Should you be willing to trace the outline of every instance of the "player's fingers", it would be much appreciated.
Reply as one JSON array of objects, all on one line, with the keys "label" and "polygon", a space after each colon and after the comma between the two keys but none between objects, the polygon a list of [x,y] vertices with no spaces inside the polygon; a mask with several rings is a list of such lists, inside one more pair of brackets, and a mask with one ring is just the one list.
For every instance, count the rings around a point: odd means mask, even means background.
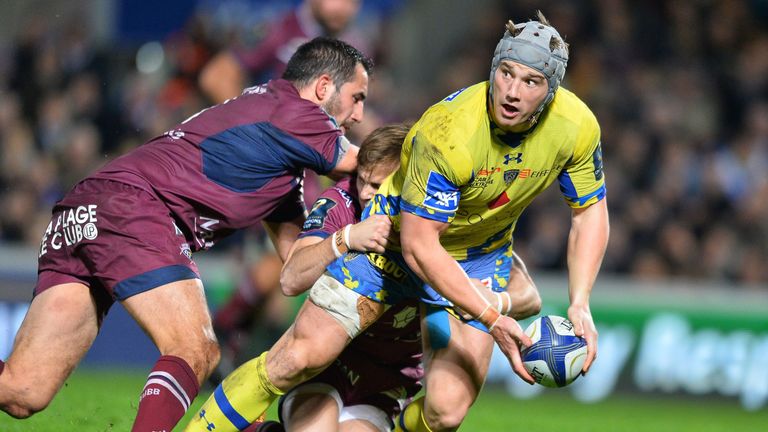
[{"label": "player's fingers", "polygon": [[526,382],[530,384],[534,384],[535,382],[534,378],[528,373],[523,364],[519,349],[516,346],[507,353],[507,356],[512,366],[514,372],[522,379]]},{"label": "player's fingers", "polygon": [[587,357],[583,366],[582,371],[583,375],[587,373],[597,356],[597,341],[595,335],[591,334],[586,336],[587,342]]},{"label": "player's fingers", "polygon": [[533,344],[532,340],[523,332],[522,332],[517,340],[522,345],[526,347],[527,347]]},{"label": "player's fingers", "polygon": [[584,327],[583,323],[581,319],[577,319],[573,320],[573,318],[571,321],[573,325],[573,330],[575,335],[580,337],[584,337]]},{"label": "player's fingers", "polygon": [[532,341],[529,336],[525,333],[516,321],[509,317],[513,324],[512,328],[510,332],[512,336],[518,344],[526,347],[532,345]]}]

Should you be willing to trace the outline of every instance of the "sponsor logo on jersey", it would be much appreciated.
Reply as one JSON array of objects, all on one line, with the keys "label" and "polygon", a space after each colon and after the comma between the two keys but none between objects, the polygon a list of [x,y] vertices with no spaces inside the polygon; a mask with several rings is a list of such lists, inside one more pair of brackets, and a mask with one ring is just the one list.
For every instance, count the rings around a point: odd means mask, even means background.
[{"label": "sponsor logo on jersey", "polygon": [[446,212],[454,212],[458,207],[460,195],[458,189],[444,176],[434,171],[430,171],[426,187],[426,196],[423,201],[423,205],[434,210]]},{"label": "sponsor logo on jersey", "polygon": [[515,154],[508,154],[504,155],[505,159],[503,163],[504,165],[508,165],[511,161],[514,161],[519,164],[522,163],[522,158],[523,152],[519,152]]},{"label": "sponsor logo on jersey", "polygon": [[182,243],[180,246],[180,254],[184,255],[187,258],[191,260],[192,258],[192,254],[190,246],[186,243]]},{"label": "sponsor logo on jersey", "polygon": [[262,84],[250,87],[249,87],[243,90],[242,94],[244,95],[249,94],[261,94],[266,93],[267,89],[267,84]]},{"label": "sponsor logo on jersey", "polygon": [[594,176],[596,181],[602,180],[603,176],[603,160],[602,155],[601,144],[600,141],[594,151],[592,156],[594,168]]},{"label": "sponsor logo on jersey", "polygon": [[336,205],[335,201],[329,198],[319,198],[313,206],[302,228],[303,231],[307,231],[320,229],[324,227],[324,224],[329,211]]},{"label": "sponsor logo on jersey", "polygon": [[58,250],[65,246],[72,246],[80,242],[84,239],[89,240],[93,240],[97,238],[98,234],[98,230],[96,226],[97,219],[97,205],[93,204],[88,204],[65,210],[58,214],[55,218],[50,221],[42,238],[39,253],[39,258],[47,253],[49,245],[53,250]]},{"label": "sponsor logo on jersey", "polygon": [[220,220],[201,216],[195,218],[194,222],[195,224],[195,232],[197,237],[197,241],[203,248],[207,249],[213,246],[214,242],[213,240],[215,233],[216,227],[220,222]]},{"label": "sponsor logo on jersey", "polygon": [[344,376],[346,377],[350,384],[355,385],[360,378],[360,373],[356,371],[338,359],[336,359],[335,362],[338,367],[342,370]]},{"label": "sponsor logo on jersey", "polygon": [[174,140],[177,140],[183,138],[186,134],[182,131],[177,129],[173,129],[175,130],[168,131],[164,134]]},{"label": "sponsor logo on jersey", "polygon": [[406,277],[406,272],[395,262],[386,256],[375,253],[368,253],[366,256],[371,263],[380,270],[383,275],[398,282],[403,282]]},{"label": "sponsor logo on jersey", "polygon": [[393,316],[393,321],[392,326],[399,329],[405,327],[417,317],[417,308],[410,306],[408,306]]},{"label": "sponsor logo on jersey", "polygon": [[340,188],[335,188],[337,192],[341,195],[344,200],[346,207],[348,208],[352,207],[353,203],[353,199],[351,195],[345,190]]}]

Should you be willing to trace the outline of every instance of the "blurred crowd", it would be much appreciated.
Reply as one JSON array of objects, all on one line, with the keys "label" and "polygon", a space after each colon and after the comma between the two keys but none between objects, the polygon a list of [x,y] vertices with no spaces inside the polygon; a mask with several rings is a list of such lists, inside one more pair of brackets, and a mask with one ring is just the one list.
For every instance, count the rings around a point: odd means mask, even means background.
[{"label": "blurred crowd", "polygon": [[[366,106],[368,121],[355,132],[358,140],[379,123],[415,119],[426,107],[457,89],[487,79],[492,51],[503,30],[503,16],[524,22],[540,8],[571,45],[571,56],[564,84],[588,103],[601,123],[611,222],[611,238],[602,271],[646,279],[676,278],[743,283],[766,288],[768,279],[768,2],[757,0],[698,0],[686,2],[607,0],[485,2],[486,7],[473,13],[469,29],[441,65],[435,65],[429,82],[402,82],[393,55],[391,24],[409,12],[412,1],[393,2],[397,7],[372,11],[364,7],[356,23],[368,38],[367,52],[378,63]],[[212,103],[200,87],[200,75],[206,64],[222,50],[259,43],[278,11],[261,14],[257,11],[240,21],[232,11],[205,3],[185,26],[155,45],[132,46],[95,40],[80,20],[52,20],[42,16],[31,17],[0,54],[0,242],[37,245],[53,205],[76,182],[104,162],[140,144]],[[515,240],[516,249],[533,271],[564,269],[569,213],[554,187],[525,213]]]}]

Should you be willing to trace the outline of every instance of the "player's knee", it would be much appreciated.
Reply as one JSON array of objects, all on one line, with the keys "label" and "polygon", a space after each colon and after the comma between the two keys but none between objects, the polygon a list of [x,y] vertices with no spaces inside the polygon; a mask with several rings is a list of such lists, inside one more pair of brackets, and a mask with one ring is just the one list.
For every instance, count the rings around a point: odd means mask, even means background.
[{"label": "player's knee", "polygon": [[426,409],[424,415],[429,427],[435,432],[447,430],[453,431],[459,428],[468,412],[469,408],[471,404],[458,403],[452,404],[433,405]]},{"label": "player's knee", "polygon": [[289,387],[304,381],[312,377],[322,370],[327,366],[326,362],[318,361],[321,356],[312,353],[297,346],[296,349],[290,349],[280,350],[272,357],[268,359],[267,367],[270,373],[270,377],[276,381],[276,384],[281,384]]},{"label": "player's knee", "polygon": [[195,341],[189,341],[169,348],[162,351],[164,355],[171,355],[183,358],[201,381],[207,378],[213,371],[218,364],[221,355],[218,343],[214,340],[205,338]]},{"label": "player's knee", "polygon": [[205,352],[204,361],[207,368],[206,373],[206,377],[210,375],[219,363],[221,356],[221,352],[220,347],[218,343],[214,341],[209,341],[204,348]]},{"label": "player's knee", "polygon": [[431,430],[435,432],[442,431],[453,431],[459,428],[467,412],[462,412],[461,414],[457,413],[443,413],[439,415],[427,417],[427,422]]},{"label": "player's knee", "polygon": [[533,282],[526,283],[526,284],[524,289],[512,293],[512,303],[513,305],[512,316],[517,319],[524,319],[539,314],[542,307],[542,301],[538,290]]},{"label": "player's knee", "polygon": [[196,351],[195,361],[199,366],[200,370],[208,377],[218,365],[221,355],[219,344],[215,341],[211,340],[202,341]]},{"label": "player's knee", "polygon": [[530,311],[529,309],[530,316],[538,315],[541,311],[542,305],[542,301],[538,291],[534,285],[532,291],[530,295]]}]

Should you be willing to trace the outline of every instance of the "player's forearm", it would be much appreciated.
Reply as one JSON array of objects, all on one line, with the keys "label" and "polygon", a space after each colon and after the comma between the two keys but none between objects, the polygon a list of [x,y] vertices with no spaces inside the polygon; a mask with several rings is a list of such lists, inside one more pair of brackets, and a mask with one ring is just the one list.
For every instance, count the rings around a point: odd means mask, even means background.
[{"label": "player's forearm", "polygon": [[588,305],[591,290],[600,268],[607,245],[609,236],[609,221],[606,200],[604,199],[589,207],[573,214],[571,229],[569,235],[567,256],[569,272],[569,291],[571,304],[581,304]]},{"label": "player's forearm", "polygon": [[458,264],[445,250],[438,242],[434,244],[415,242],[406,242],[403,246],[403,255],[408,265],[420,278],[426,282],[444,297],[473,317],[478,317],[484,312],[489,303],[473,284]]},{"label": "player's forearm", "polygon": [[333,235],[323,240],[295,251],[282,270],[280,280],[281,288],[284,294],[290,296],[296,296],[306,291],[318,280],[325,270],[336,258],[331,245],[333,241]]},{"label": "player's forearm", "polygon": [[265,228],[273,244],[278,255],[283,262],[288,261],[291,251],[303,224],[305,217],[306,216],[302,215],[290,221],[276,223],[274,222],[262,221],[262,224]]}]

